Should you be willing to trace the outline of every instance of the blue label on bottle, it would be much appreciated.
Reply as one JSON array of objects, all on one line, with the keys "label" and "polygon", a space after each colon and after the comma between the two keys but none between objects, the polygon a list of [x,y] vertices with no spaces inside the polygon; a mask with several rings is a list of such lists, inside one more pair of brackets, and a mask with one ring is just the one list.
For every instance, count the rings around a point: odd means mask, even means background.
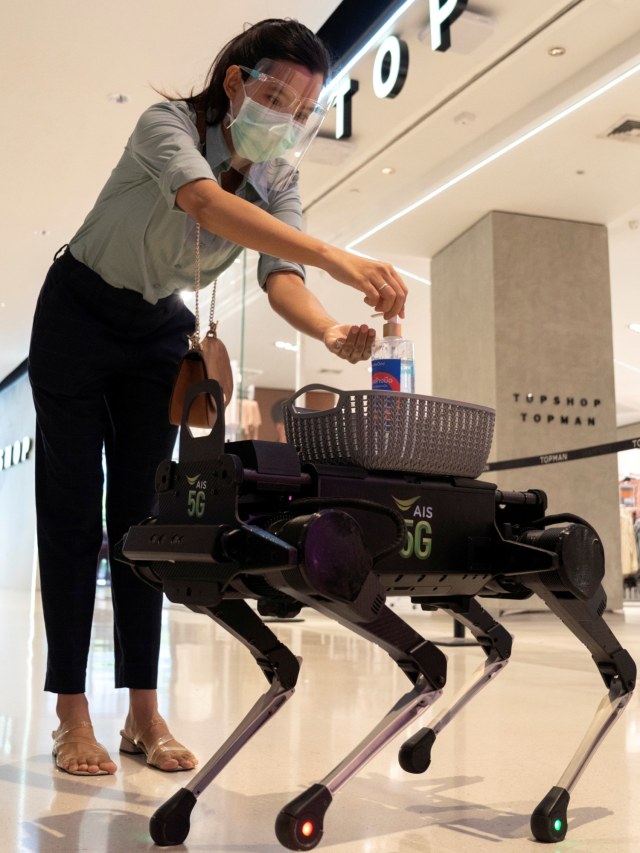
[{"label": "blue label on bottle", "polygon": [[401,359],[376,359],[372,361],[372,388],[375,390],[380,390],[401,391]]}]

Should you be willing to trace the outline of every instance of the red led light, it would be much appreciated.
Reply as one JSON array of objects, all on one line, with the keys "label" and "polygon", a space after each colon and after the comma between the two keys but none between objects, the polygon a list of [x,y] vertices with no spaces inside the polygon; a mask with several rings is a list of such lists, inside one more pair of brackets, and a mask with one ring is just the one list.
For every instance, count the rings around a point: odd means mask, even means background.
[{"label": "red led light", "polygon": [[302,835],[303,836],[308,838],[313,834],[314,830],[314,824],[310,821],[305,821],[301,826],[300,830]]}]

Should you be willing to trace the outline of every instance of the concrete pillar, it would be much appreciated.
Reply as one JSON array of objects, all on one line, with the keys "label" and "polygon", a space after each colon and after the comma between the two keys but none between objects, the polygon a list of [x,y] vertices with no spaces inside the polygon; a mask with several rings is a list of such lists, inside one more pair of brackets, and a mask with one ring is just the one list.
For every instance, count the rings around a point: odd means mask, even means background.
[{"label": "concrete pillar", "polygon": [[[491,459],[495,461],[550,454],[616,440],[615,401],[607,230],[605,226],[492,211],[433,258],[431,269],[433,395],[493,406],[498,414]],[[598,530],[606,551],[606,574],[604,584],[610,610],[622,607],[622,585],[616,455],[608,455],[581,460],[494,472],[483,476],[505,489],[543,488],[549,498],[549,513],[567,512],[583,516]]]}]

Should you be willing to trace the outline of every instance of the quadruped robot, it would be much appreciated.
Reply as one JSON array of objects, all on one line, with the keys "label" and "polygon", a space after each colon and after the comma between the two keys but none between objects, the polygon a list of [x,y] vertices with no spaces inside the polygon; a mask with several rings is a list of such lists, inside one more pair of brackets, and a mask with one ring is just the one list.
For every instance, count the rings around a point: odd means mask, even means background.
[{"label": "quadruped robot", "polygon": [[[588,522],[569,514],[545,516],[547,501],[543,491],[507,492],[467,474],[411,472],[412,458],[440,432],[447,439],[452,425],[437,412],[423,434],[415,420],[401,428],[401,444],[391,471],[358,465],[350,459],[307,461],[323,453],[327,430],[343,435],[350,428],[348,407],[336,408],[330,427],[319,415],[302,453],[296,428],[309,414],[292,403],[306,388],[285,404],[287,430],[295,443],[253,441],[225,442],[222,398],[219,384],[210,380],[190,388],[185,403],[177,462],[165,461],[157,472],[158,515],[130,529],[121,548],[136,574],[191,610],[208,616],[248,647],[270,686],[203,768],[153,814],[150,824],[151,837],[160,847],[181,844],[189,834],[191,813],[199,796],[240,749],[279,710],[294,691],[301,661],[278,640],[261,616],[294,617],[303,607],[311,607],[388,652],[412,685],[370,733],[322,779],[282,808],[274,828],[280,844],[291,850],[312,850],[322,838],[324,817],[336,793],[381,749],[443,695],[447,672],[445,654],[386,605],[386,596],[408,596],[425,610],[443,610],[467,627],[485,654],[484,662],[446,708],[400,747],[399,764],[408,773],[426,772],[436,739],[463,707],[505,667],[511,654],[512,636],[481,606],[480,598],[526,599],[535,592],[587,648],[608,690],[567,768],[532,813],[530,830],[537,841],[554,842],[565,838],[570,795],[596,749],[629,702],[635,685],[636,665],[604,621],[604,554],[598,535]],[[381,451],[393,432],[401,396],[444,404],[450,401],[381,392],[361,393],[369,407],[354,429],[358,436],[371,426]],[[189,406],[203,392],[212,396],[219,416],[210,435],[195,438],[187,424]],[[460,413],[455,410],[454,430],[459,429]]]}]

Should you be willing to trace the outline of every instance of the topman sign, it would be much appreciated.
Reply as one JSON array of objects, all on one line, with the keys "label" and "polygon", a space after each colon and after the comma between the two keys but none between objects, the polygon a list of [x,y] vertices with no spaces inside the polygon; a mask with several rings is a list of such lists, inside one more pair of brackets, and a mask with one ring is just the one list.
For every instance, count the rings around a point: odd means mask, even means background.
[{"label": "topman sign", "polygon": [[[378,98],[392,98],[397,96],[402,89],[407,76],[409,60],[408,44],[395,36],[388,36],[379,47],[374,61],[372,86],[375,94]],[[447,51],[451,46],[451,37],[450,28],[455,21],[465,10],[468,0],[429,0],[429,22],[431,45],[433,51]],[[360,87],[358,82],[346,75],[338,79],[333,93],[335,101],[336,117],[335,139],[345,139],[351,137],[352,127],[352,99]]]}]

